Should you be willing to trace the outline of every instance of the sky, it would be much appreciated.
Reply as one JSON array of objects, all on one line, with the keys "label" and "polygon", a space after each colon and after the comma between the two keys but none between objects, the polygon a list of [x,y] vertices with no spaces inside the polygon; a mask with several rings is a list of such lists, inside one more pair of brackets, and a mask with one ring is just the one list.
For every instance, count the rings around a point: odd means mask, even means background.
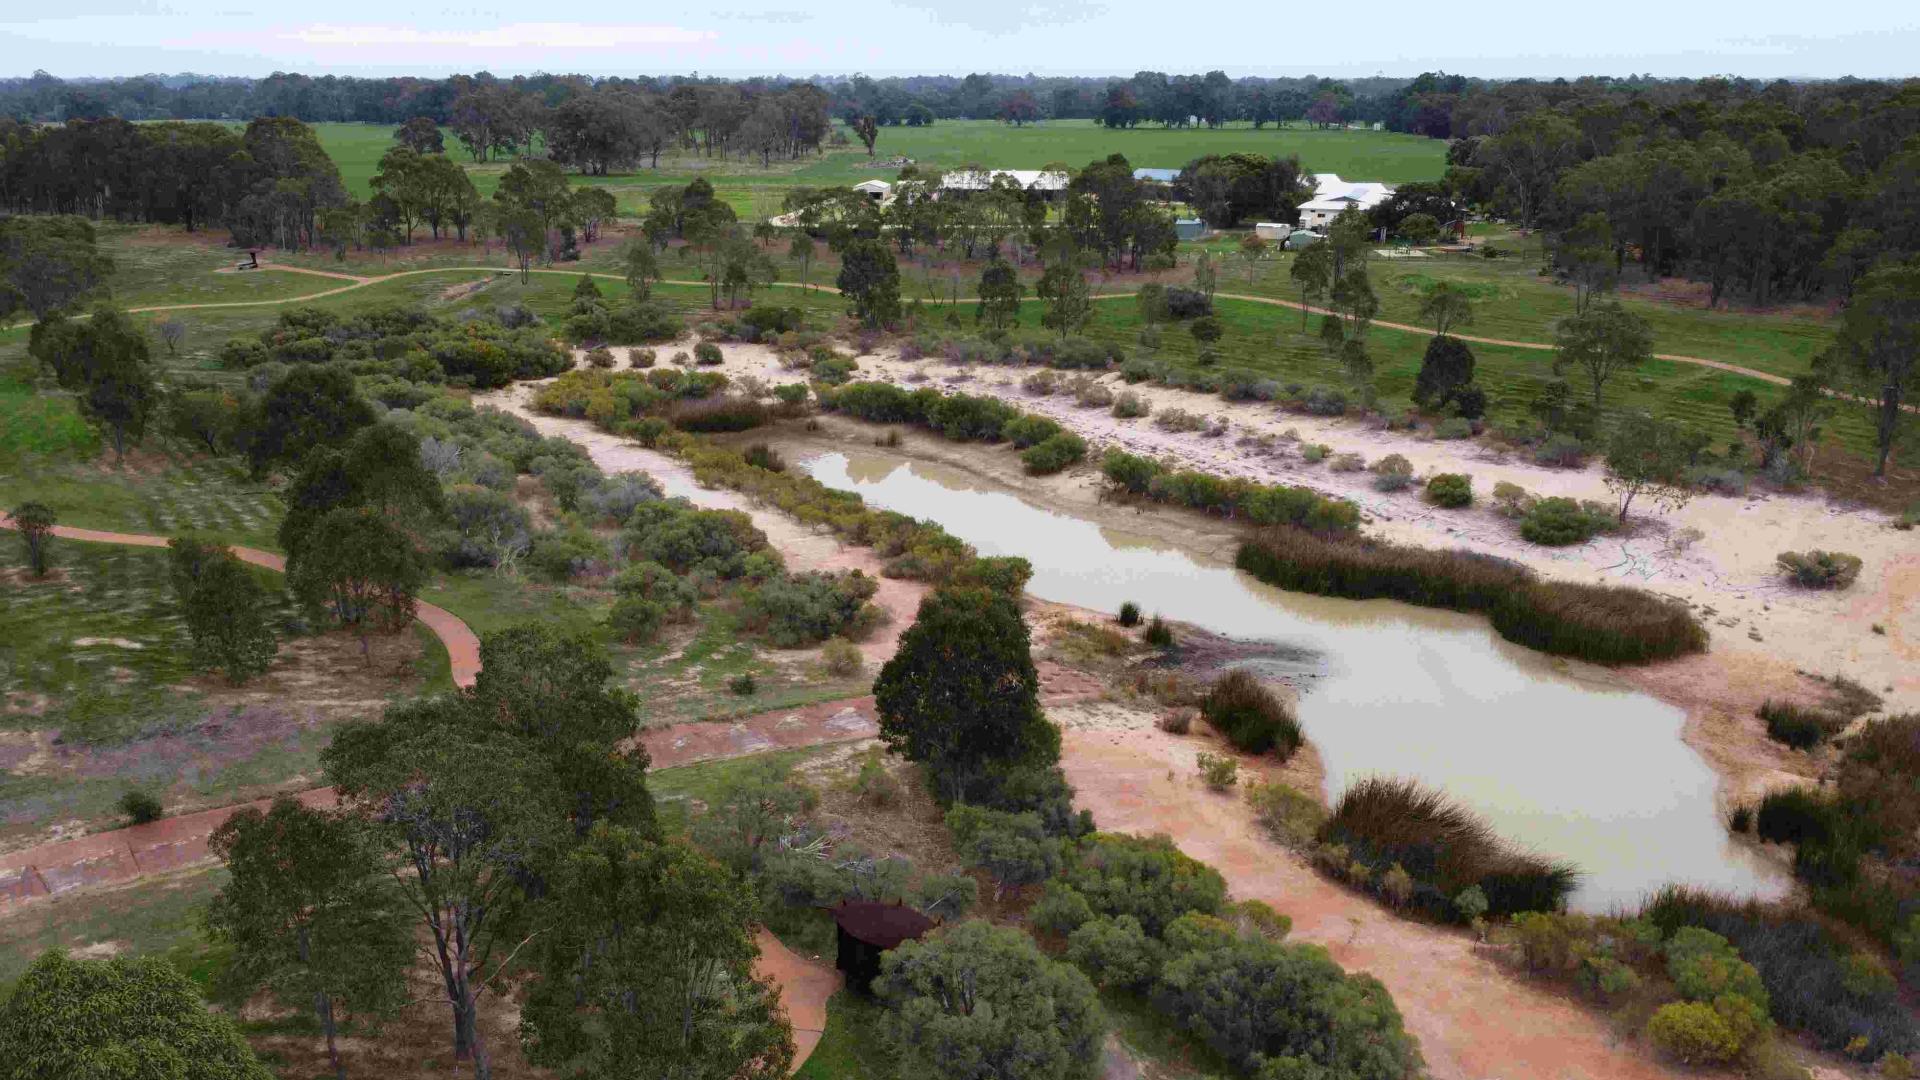
[{"label": "sky", "polygon": [[1495,78],[1646,74],[1661,76],[1880,77],[1920,75],[1920,5],[1908,0],[1855,0],[1830,19],[1801,2],[1628,0],[1586,6],[1548,0],[1486,0],[1466,5],[1417,0],[1283,4],[1267,0],[1221,0],[1197,9],[1157,0],[792,0],[635,3],[631,0],[572,0],[557,7],[378,0],[249,5],[238,0],[17,0],[0,6],[0,76],[24,76],[41,69],[66,78],[179,72],[256,76],[278,71],[350,75],[552,72],[619,75],[698,73],[720,75],[964,74],[1123,75],[1145,69],[1179,73],[1224,69],[1229,75],[1409,76],[1433,69]]}]

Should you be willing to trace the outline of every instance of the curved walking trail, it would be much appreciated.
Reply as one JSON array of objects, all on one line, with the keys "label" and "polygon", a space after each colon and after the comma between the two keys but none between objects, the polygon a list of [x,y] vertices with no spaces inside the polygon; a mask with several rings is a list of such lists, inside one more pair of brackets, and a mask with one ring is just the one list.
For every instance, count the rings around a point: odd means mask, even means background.
[{"label": "curved walking trail", "polygon": [[[297,296],[257,300],[200,302],[128,308],[129,313],[153,313],[186,310],[238,308],[300,303],[325,298],[406,277],[440,273],[481,272],[499,276],[519,274],[517,269],[493,266],[453,266],[422,268],[369,276],[266,263],[259,270],[303,274],[348,282],[339,286]],[[1712,368],[1778,385],[1791,385],[1789,378],[1723,361],[1677,354],[1653,354],[1653,359]],[[1279,298],[1220,292],[1215,297],[1324,315],[1333,314],[1329,310]],[[1536,351],[1554,351],[1553,344],[1456,334],[1460,341]],[[531,269],[526,273],[625,281],[619,274],[555,269]],[[1372,326],[1431,337],[1436,331],[1422,326],[1374,319]],[[837,287],[797,282],[772,282],[769,287],[839,294]],[[1121,300],[1135,296],[1134,291],[1094,294],[1093,301]],[[663,278],[661,285],[706,287],[708,282]],[[931,304],[965,304],[977,301],[975,297],[932,300]],[[14,329],[28,324],[22,323],[0,329]]]},{"label": "curved walking trail", "polygon": [[[453,683],[462,687],[472,686],[480,668],[478,638],[464,622],[447,610],[423,601],[415,601],[415,617],[440,639],[448,654]],[[85,542],[154,548],[167,547],[171,537],[117,532],[66,526],[54,526],[54,537]],[[229,548],[242,561],[281,573],[285,573],[285,557],[276,553],[236,545]],[[0,511],[0,529],[12,530],[16,527],[10,516]]]}]

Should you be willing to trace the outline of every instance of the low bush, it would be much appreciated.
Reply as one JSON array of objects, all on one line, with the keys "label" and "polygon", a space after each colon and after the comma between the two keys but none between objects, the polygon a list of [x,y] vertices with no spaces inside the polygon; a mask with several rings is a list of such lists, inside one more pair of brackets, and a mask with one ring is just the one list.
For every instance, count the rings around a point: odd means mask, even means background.
[{"label": "low bush", "polygon": [[586,360],[590,366],[600,369],[612,369],[615,364],[615,359],[611,350],[604,346],[598,346],[587,351],[585,355]]},{"label": "low bush", "polygon": [[1235,669],[1218,678],[1200,703],[1202,714],[1211,726],[1240,751],[1256,754],[1272,752],[1283,762],[1301,746],[1303,737],[1297,721],[1285,704],[1246,669]]},{"label": "low bush", "polygon": [[1002,425],[1001,435],[1019,449],[1027,449],[1059,434],[1064,430],[1055,420],[1035,414],[1020,414]]},{"label": "low bush", "polygon": [[1169,648],[1175,643],[1171,627],[1156,613],[1143,630],[1142,639],[1146,645],[1159,649]]},{"label": "low bush", "polygon": [[1304,462],[1308,464],[1316,464],[1326,459],[1331,453],[1331,447],[1325,444],[1306,444],[1301,447],[1300,453]]},{"label": "low bush", "polygon": [[1024,450],[1021,456],[1024,468],[1029,474],[1040,475],[1055,473],[1085,459],[1088,444],[1079,435],[1064,431]]},{"label": "low bush", "polygon": [[1139,625],[1141,618],[1141,610],[1137,602],[1127,601],[1121,604],[1117,616],[1117,621],[1121,626],[1130,628]]},{"label": "low bush", "polygon": [[155,822],[164,816],[164,806],[156,796],[146,791],[136,789],[125,792],[118,801],[117,806],[121,813],[135,826]]},{"label": "low bush", "polygon": [[1568,546],[1585,542],[1614,525],[1614,518],[1603,509],[1562,497],[1548,497],[1533,502],[1521,519],[1520,532],[1522,537],[1530,542],[1547,546]]},{"label": "low bush", "polygon": [[1206,425],[1206,417],[1177,407],[1162,409],[1157,413],[1154,420],[1155,426],[1171,432],[1189,432],[1203,429]]},{"label": "low bush", "polygon": [[1506,481],[1496,481],[1492,491],[1492,510],[1501,516],[1513,520],[1519,520],[1525,517],[1538,500],[1519,485]]},{"label": "low bush", "polygon": [[1474,432],[1472,421],[1464,417],[1452,417],[1444,420],[1435,427],[1435,437],[1444,440],[1456,440],[1470,438]]},{"label": "low bush", "polygon": [[681,402],[672,409],[670,416],[673,425],[683,431],[707,433],[730,433],[748,430],[769,423],[773,418],[771,411],[764,403],[744,397],[724,394],[696,400]]},{"label": "low bush", "polygon": [[1190,912],[1214,916],[1222,911],[1228,895],[1223,877],[1211,867],[1184,854],[1165,836],[1144,837],[1126,834],[1094,833],[1082,838],[1065,851],[1064,866],[1058,878],[1048,884],[1047,895],[1062,894],[1053,904],[1068,909],[1064,916],[1057,914],[1050,924],[1035,920],[1044,929],[1065,935],[1090,918],[1128,916],[1138,921],[1149,935],[1159,938],[1174,921]]},{"label": "low bush", "polygon": [[1130,495],[1241,520],[1254,525],[1291,525],[1321,533],[1350,533],[1358,530],[1358,508],[1348,501],[1327,498],[1304,486],[1262,485],[1239,478],[1228,479],[1196,471],[1171,469],[1156,460],[1110,448],[1102,459],[1102,471],[1110,487]]},{"label": "low bush", "polygon": [[1364,457],[1357,453],[1347,452],[1334,455],[1329,464],[1329,468],[1336,472],[1357,472],[1367,467]]},{"label": "low bush", "polygon": [[723,363],[724,355],[722,351],[716,344],[706,341],[701,341],[694,346],[693,353],[697,366],[717,366]]},{"label": "low bush", "polygon": [[1851,586],[1856,579],[1863,565],[1859,557],[1843,552],[1832,552],[1813,549],[1803,552],[1786,551],[1777,555],[1777,563],[1795,585],[1806,588],[1827,589],[1843,589]]},{"label": "low bush", "polygon": [[864,665],[863,657],[858,647],[844,638],[835,638],[828,641],[822,650],[822,662],[828,673],[836,677],[845,678],[851,677],[860,673]]},{"label": "low bush", "polygon": [[1404,456],[1396,453],[1388,455],[1376,461],[1370,470],[1374,473],[1373,488],[1385,492],[1395,492],[1403,490],[1412,485],[1414,472],[1411,462]]},{"label": "low bush", "polygon": [[1245,785],[1244,794],[1256,820],[1274,841],[1296,850],[1304,850],[1311,846],[1326,817],[1326,811],[1312,798],[1282,783],[1255,781]]},{"label": "low bush", "polygon": [[1232,788],[1238,781],[1239,760],[1231,755],[1218,754],[1202,751],[1197,756],[1196,762],[1203,780],[1209,789],[1218,792],[1223,792]]},{"label": "low bush", "polygon": [[1535,464],[1555,468],[1579,468],[1585,464],[1589,451],[1585,444],[1570,435],[1557,434],[1548,438],[1534,453]]},{"label": "low bush", "polygon": [[1150,411],[1148,404],[1140,395],[1131,391],[1122,391],[1114,398],[1111,412],[1114,417],[1120,419],[1134,419],[1146,416]]},{"label": "low bush", "polygon": [[1116,403],[1116,396],[1112,390],[1104,384],[1086,376],[1081,376],[1075,380],[1070,389],[1076,403],[1083,408],[1108,409]]},{"label": "low bush", "polygon": [[871,630],[878,620],[878,610],[868,603],[877,590],[877,582],[857,570],[840,572],[812,571],[773,578],[747,591],[743,598],[742,611],[746,628],[764,634],[775,647],[796,648],[816,644],[836,636],[859,637]]},{"label": "low bush", "polygon": [[648,369],[654,367],[657,362],[657,353],[655,349],[635,347],[627,350],[628,363],[629,369]]},{"label": "low bush", "polygon": [[1465,508],[1473,503],[1472,482],[1470,475],[1443,473],[1435,475],[1428,480],[1425,493],[1428,500],[1438,506],[1451,509]]},{"label": "low bush", "polygon": [[859,369],[856,361],[850,358],[830,354],[815,360],[809,367],[809,380],[824,386],[839,386],[848,383]]},{"label": "low bush", "polygon": [[1301,410],[1312,415],[1333,417],[1344,415],[1348,408],[1348,400],[1343,392],[1322,387],[1313,387],[1300,401]]},{"label": "low bush", "polygon": [[750,673],[741,673],[730,678],[727,685],[730,691],[739,696],[751,696],[756,693],[758,688],[755,676]]},{"label": "low bush", "polygon": [[1368,776],[1347,788],[1316,836],[1322,844],[1340,847],[1376,877],[1398,864],[1415,882],[1408,903],[1441,920],[1459,917],[1452,899],[1470,886],[1478,886],[1486,897],[1489,915],[1510,916],[1520,912],[1560,910],[1580,877],[1575,867],[1508,849],[1485,822],[1442,794],[1410,780]]}]

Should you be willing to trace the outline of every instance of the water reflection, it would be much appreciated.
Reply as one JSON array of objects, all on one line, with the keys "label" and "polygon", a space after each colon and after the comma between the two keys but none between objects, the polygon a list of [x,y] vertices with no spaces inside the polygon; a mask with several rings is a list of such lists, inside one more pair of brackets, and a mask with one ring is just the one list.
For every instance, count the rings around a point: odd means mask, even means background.
[{"label": "water reflection", "polygon": [[933,520],[988,555],[1020,555],[1034,564],[1029,591],[1044,599],[1112,612],[1124,601],[1234,637],[1272,640],[1321,654],[1322,676],[1307,682],[1300,715],[1325,762],[1331,796],[1369,772],[1411,775],[1443,787],[1487,816],[1505,836],[1540,851],[1576,861],[1587,875],[1574,903],[1587,911],[1632,904],[1666,881],[1683,881],[1745,894],[1776,895],[1785,888],[1782,874],[1727,838],[1713,803],[1714,775],[1680,739],[1681,712],[1646,695],[1575,674],[1568,666],[1499,639],[1481,618],[1382,601],[1356,602],[1285,592],[1166,544],[1028,504],[961,471],[876,453],[827,453],[804,463],[809,473],[831,487],[859,492],[871,505]]}]

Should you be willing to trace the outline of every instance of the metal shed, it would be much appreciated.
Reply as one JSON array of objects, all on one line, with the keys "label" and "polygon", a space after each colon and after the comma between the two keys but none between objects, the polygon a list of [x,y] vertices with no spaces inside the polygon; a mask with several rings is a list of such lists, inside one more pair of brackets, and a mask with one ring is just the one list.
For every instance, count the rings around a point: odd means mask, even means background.
[{"label": "metal shed", "polygon": [[898,902],[886,903],[875,901],[847,900],[829,909],[837,926],[836,967],[847,975],[849,985],[861,993],[871,993],[871,982],[879,973],[882,954],[906,941],[917,940],[939,924],[918,910]]},{"label": "metal shed", "polygon": [[1176,235],[1179,240],[1199,240],[1206,234],[1206,226],[1201,219],[1193,218],[1191,219],[1177,219],[1174,224]]}]

